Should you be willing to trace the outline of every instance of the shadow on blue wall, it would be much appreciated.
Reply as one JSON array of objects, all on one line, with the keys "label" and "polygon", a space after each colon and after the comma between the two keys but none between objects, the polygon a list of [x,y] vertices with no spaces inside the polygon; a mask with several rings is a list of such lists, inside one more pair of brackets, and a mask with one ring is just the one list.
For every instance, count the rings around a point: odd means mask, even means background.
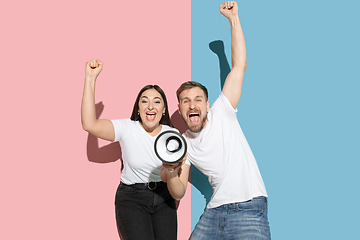
[{"label": "shadow on blue wall", "polygon": [[[211,199],[213,191],[211,186],[208,181],[207,177],[203,174],[195,167],[191,165],[191,179],[189,180],[194,187],[199,191],[204,198],[206,202],[204,210]],[[219,40],[209,42],[209,49],[217,55],[219,63],[220,75],[220,87],[222,91],[226,78],[230,71],[230,67],[225,54],[223,41]],[[181,118],[182,123],[185,127],[185,130],[182,131],[178,128],[182,133],[186,130],[186,126]]]},{"label": "shadow on blue wall", "polygon": [[230,73],[230,67],[225,54],[224,48],[224,44],[222,40],[215,40],[217,41],[210,42],[209,45],[210,50],[216,54],[218,58],[219,62],[220,74],[220,85],[222,91],[227,75]]}]

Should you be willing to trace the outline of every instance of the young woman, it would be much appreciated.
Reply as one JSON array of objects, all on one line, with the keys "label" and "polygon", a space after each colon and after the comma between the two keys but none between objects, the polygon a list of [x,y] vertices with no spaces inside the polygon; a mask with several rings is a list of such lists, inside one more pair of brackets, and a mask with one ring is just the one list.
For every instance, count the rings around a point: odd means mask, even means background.
[{"label": "young woman", "polygon": [[[84,130],[100,138],[111,141],[119,141],[122,150],[123,166],[120,183],[115,198],[115,203],[117,226],[123,240],[153,239],[166,240],[177,239],[177,217],[175,199],[179,199],[184,195],[188,177],[189,165],[181,163],[173,166],[169,165],[162,167],[162,162],[156,157],[153,146],[157,135],[164,131],[173,129],[168,110],[166,97],[162,89],[156,85],[148,85],[141,89],[135,101],[132,114],[130,119],[109,120],[105,119],[96,119],[95,104],[95,82],[103,67],[103,63],[97,59],[86,63],[86,69],[84,89],[81,110],[81,119]],[[170,193],[165,182],[161,181],[160,172],[163,179],[176,186],[185,185],[184,187],[178,187]]]}]

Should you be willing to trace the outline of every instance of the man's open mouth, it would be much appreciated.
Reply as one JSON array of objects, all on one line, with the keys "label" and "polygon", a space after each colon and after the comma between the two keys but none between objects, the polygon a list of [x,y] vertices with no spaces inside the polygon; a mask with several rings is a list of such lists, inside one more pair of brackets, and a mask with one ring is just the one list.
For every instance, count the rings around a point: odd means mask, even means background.
[{"label": "man's open mouth", "polygon": [[197,124],[199,122],[200,118],[200,114],[196,112],[193,112],[189,114],[189,119],[190,123],[195,124]]}]

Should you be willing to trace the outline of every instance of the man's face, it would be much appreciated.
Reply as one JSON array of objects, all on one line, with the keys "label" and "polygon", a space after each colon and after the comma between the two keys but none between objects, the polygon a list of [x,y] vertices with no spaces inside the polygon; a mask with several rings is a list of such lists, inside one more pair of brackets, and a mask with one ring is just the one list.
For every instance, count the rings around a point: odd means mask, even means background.
[{"label": "man's face", "polygon": [[190,131],[195,133],[199,132],[206,126],[207,120],[207,113],[209,110],[209,101],[206,100],[205,95],[202,89],[198,87],[193,87],[193,88],[182,91],[179,96],[179,100],[178,109],[181,115]]}]

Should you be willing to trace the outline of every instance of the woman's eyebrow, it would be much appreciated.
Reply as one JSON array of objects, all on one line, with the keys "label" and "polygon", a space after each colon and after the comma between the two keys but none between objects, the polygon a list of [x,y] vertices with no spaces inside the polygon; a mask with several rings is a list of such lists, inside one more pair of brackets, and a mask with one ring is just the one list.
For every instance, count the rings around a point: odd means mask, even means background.
[{"label": "woman's eyebrow", "polygon": [[[160,97],[153,97],[153,99],[157,99],[162,100]],[[144,98],[148,99],[150,98],[146,96],[142,96],[141,99]]]}]

